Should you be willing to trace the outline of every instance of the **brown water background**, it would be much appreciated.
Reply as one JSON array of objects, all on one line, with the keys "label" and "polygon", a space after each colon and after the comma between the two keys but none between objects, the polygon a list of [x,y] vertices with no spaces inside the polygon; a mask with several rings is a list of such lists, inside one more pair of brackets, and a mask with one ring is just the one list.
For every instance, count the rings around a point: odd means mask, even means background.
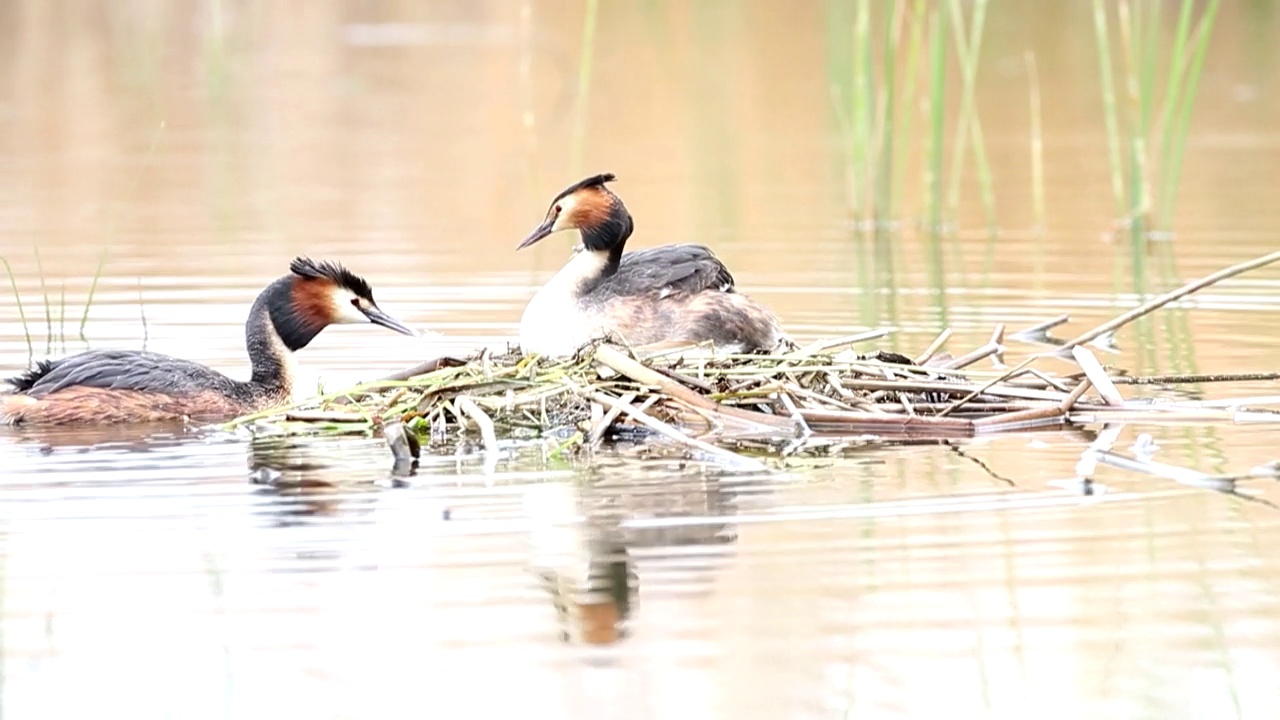
[{"label": "brown water background", "polygon": [[[130,717],[867,717],[1274,718],[1280,692],[1280,511],[1263,504],[1103,466],[1094,496],[1080,495],[1074,466],[1098,428],[983,439],[954,447],[862,445],[764,477],[726,477],[709,468],[623,450],[592,463],[560,461],[539,447],[515,449],[488,475],[479,456],[441,448],[406,487],[389,488],[386,449],[373,440],[280,442],[181,432],[151,439],[120,431],[57,433],[0,430],[0,710],[6,718],[98,716],[107,707]],[[997,322],[1017,328],[1069,312],[1071,336],[1138,302],[1128,243],[1107,241],[1115,217],[1089,4],[997,0],[991,7],[975,94],[995,178],[998,233],[987,232],[974,177],[968,175],[939,280],[930,272],[924,239],[909,226],[889,239],[893,264],[872,252],[851,223],[832,88],[829,6],[816,2],[601,2],[587,98],[580,97],[583,2],[75,2],[15,0],[0,4],[0,246],[24,303],[25,329],[11,292],[0,290],[0,371],[18,372],[32,359],[84,349],[79,326],[95,272],[102,270],[83,331],[93,347],[143,347],[195,359],[243,376],[242,322],[249,302],[297,254],[341,260],[370,280],[385,311],[443,335],[414,340],[366,328],[331,328],[301,355],[305,381],[333,387],[409,365],[430,354],[512,339],[522,306],[568,255],[567,237],[514,252],[559,189],[586,174],[610,170],[637,223],[633,247],[691,241],[711,244],[749,294],[773,307],[799,340],[885,325],[899,330],[880,345],[917,353],[945,326],[957,354],[983,343]],[[1280,247],[1280,50],[1280,12],[1269,2],[1222,4],[1194,113],[1171,246],[1175,274],[1145,278],[1154,291]],[[625,506],[638,487],[658,497],[633,522],[673,513],[706,530],[702,543],[639,541],[630,549],[641,585],[630,637],[604,650],[560,642],[553,607],[530,573],[529,488],[543,484]],[[1280,268],[1229,280],[1122,332],[1112,363],[1139,373],[1276,370]],[[1212,473],[1236,473],[1278,458],[1270,426],[1132,426],[1121,428],[1117,450],[1149,432],[1160,446],[1156,460]],[[1034,232],[1026,51],[1035,53],[1043,96],[1047,229]],[[1205,397],[1278,394],[1275,382],[1202,389]],[[311,486],[287,489],[249,482],[264,467]],[[1280,503],[1275,480],[1257,480],[1246,493]],[[910,141],[909,187],[918,176],[920,143]],[[919,213],[918,192],[907,193],[904,214]],[[1011,343],[1010,362],[1039,347]]]}]

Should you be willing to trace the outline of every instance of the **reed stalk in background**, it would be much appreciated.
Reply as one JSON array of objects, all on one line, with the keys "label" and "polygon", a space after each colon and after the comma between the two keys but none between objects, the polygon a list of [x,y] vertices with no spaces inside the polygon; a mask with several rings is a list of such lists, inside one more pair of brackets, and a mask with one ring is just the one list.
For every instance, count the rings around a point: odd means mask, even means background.
[{"label": "reed stalk in background", "polygon": [[40,287],[44,303],[46,319],[46,355],[52,353],[53,341],[53,322],[52,307],[50,303],[46,282],[38,249],[38,246],[34,251],[36,267],[40,282]]},{"label": "reed stalk in background", "polygon": [[[1197,15],[1193,0],[1180,0],[1179,17],[1167,56],[1162,48],[1160,27],[1165,0],[1093,0],[1093,17],[1109,150],[1111,186],[1123,225],[1134,231],[1135,263],[1142,262],[1137,255],[1144,252],[1148,232],[1171,228],[1190,117],[1220,0],[1210,0]],[[1156,98],[1162,68],[1166,73],[1163,96]],[[1117,93],[1117,85],[1123,87],[1123,103]]]},{"label": "reed stalk in background", "polygon": [[85,331],[96,290],[106,264],[107,250],[104,248],[100,255],[99,261],[90,285],[84,309],[79,326],[79,339],[83,342],[87,344],[88,342]]},{"label": "reed stalk in background", "polygon": [[34,357],[34,348],[30,332],[29,324],[26,316],[22,298],[17,286],[16,279],[12,271],[12,268],[7,258],[0,257],[0,261],[4,266],[9,279],[20,321],[23,329],[24,337],[28,350],[28,357]]},{"label": "reed stalk in background", "polygon": [[[848,204],[857,224],[864,227],[893,228],[902,220],[906,163],[917,113],[921,113],[924,123],[917,221],[928,229],[941,229],[953,218],[959,205],[965,158],[972,153],[989,226],[995,227],[995,194],[974,92],[988,0],[977,0],[967,20],[959,0],[944,6],[919,1],[885,4],[862,0],[849,3],[832,0],[828,4],[828,68],[834,115],[839,136]],[[948,70],[953,56],[963,79],[953,147],[946,147]]]},{"label": "reed stalk in background", "polygon": [[579,73],[574,108],[574,124],[572,140],[571,163],[575,174],[581,174],[586,130],[586,119],[593,65],[594,43],[599,7],[599,0],[587,0],[584,20],[582,44],[579,66]]},{"label": "reed stalk in background", "polygon": [[948,203],[953,216],[958,212],[966,146],[967,140],[973,143],[974,160],[979,182],[979,187],[989,230],[996,227],[994,190],[981,125],[974,98],[974,87],[978,57],[981,50],[982,31],[985,21],[987,0],[976,0],[973,4],[973,14],[966,34],[965,18],[959,0],[951,0],[948,4],[948,19],[951,26],[962,78],[961,111],[958,117],[953,148]]},{"label": "reed stalk in background", "polygon": [[[1037,235],[1042,236],[1047,230],[1044,188],[1043,142],[1041,99],[1038,72],[1034,53],[1028,50],[1025,54],[1029,86],[1030,148],[1030,161],[1032,177],[1032,198],[1036,225],[1035,230]],[[1037,260],[1042,262],[1042,257],[1037,256]]]}]

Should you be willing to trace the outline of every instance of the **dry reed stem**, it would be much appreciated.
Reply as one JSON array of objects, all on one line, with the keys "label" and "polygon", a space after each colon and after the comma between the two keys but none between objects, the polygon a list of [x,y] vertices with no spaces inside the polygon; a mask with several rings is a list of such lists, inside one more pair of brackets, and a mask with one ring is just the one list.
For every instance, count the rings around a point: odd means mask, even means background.
[{"label": "dry reed stem", "polygon": [[1108,376],[1104,368],[1093,353],[1083,346],[1076,346],[1071,349],[1072,355],[1096,390],[1107,405],[1121,407],[1125,405],[1125,400]]},{"label": "dry reed stem", "polygon": [[781,417],[727,407],[696,393],[674,381],[630,358],[617,348],[609,345],[600,345],[595,352],[595,359],[617,372],[645,385],[657,387],[661,392],[681,400],[689,405],[713,412],[722,413],[739,420],[745,420],[762,426],[795,431],[794,421]]},{"label": "dry reed stem", "polygon": [[954,332],[949,328],[945,328],[930,344],[925,351],[915,358],[916,365],[925,366],[937,353],[945,343],[949,340]]},{"label": "dry reed stem", "polygon": [[[602,438],[604,434],[617,418],[621,411],[621,407],[612,407],[592,426],[587,438],[587,444],[593,446],[597,444]],[[632,392],[627,392],[620,399],[620,403],[630,405],[636,398],[638,393]],[[651,400],[657,398],[654,395]]]},{"label": "dry reed stem", "polygon": [[727,461],[737,467],[762,472],[768,468],[761,462],[753,458],[746,457],[693,438],[679,431],[673,427],[630,405],[597,391],[589,393],[589,398],[611,408],[616,408],[634,420],[667,438],[694,448],[710,455]]},{"label": "dry reed stem", "polygon": [[475,400],[466,395],[460,395],[453,400],[455,408],[475,423],[480,430],[486,451],[491,453],[497,450],[497,440],[495,428],[493,421],[478,405]]},{"label": "dry reed stem", "polygon": [[1063,347],[1064,351],[1112,332],[1129,323],[1182,298],[1223,280],[1275,262],[1280,261],[1280,250],[1245,262],[1230,266],[1157,297],[1066,342]]}]

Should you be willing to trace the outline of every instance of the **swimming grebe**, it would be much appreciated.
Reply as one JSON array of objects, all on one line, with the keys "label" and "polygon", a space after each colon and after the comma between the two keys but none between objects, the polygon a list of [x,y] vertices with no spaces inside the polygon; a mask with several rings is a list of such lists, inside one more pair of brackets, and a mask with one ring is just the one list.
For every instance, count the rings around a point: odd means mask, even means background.
[{"label": "swimming grebe", "polygon": [[417,333],[378,309],[368,282],[338,264],[299,257],[292,261],[289,274],[266,286],[253,304],[246,325],[246,342],[253,373],[248,381],[235,380],[201,364],[152,352],[124,350],[92,350],[56,360],[43,361],[27,372],[8,381],[15,388],[10,394],[0,394],[0,424],[61,425],[69,424],[150,422],[186,418],[228,418],[286,403],[293,391],[292,353],[308,345],[328,324],[373,323],[411,336]]},{"label": "swimming grebe", "polygon": [[588,342],[613,335],[637,349],[661,349],[709,343],[716,352],[737,353],[773,348],[783,336],[774,314],[735,290],[734,277],[706,246],[685,243],[622,253],[633,228],[633,220],[620,198],[604,185],[617,179],[612,172],[589,177],[567,188],[555,197],[543,222],[516,249],[528,247],[557,231],[577,229],[581,235],[581,249],[529,302],[520,321],[520,342],[523,352],[555,356],[571,355]]}]

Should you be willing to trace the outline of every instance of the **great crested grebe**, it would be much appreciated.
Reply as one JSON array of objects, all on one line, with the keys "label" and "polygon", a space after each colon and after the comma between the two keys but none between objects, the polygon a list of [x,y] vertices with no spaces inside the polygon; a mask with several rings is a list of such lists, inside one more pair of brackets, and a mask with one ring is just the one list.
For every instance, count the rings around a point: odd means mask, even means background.
[{"label": "great crested grebe", "polygon": [[201,364],[153,352],[124,350],[92,350],[60,359],[39,362],[35,368],[8,381],[15,389],[0,396],[0,424],[61,425],[151,422],[187,418],[227,418],[288,402],[293,392],[292,353],[307,346],[327,325],[373,323],[410,336],[418,333],[379,310],[367,281],[338,264],[299,257],[292,261],[289,274],[267,285],[252,305],[246,325],[246,342],[252,370],[249,381],[237,381]]},{"label": "great crested grebe", "polygon": [[529,302],[520,321],[520,341],[522,352],[565,357],[591,341],[614,335],[635,349],[660,349],[710,343],[713,350],[726,353],[742,353],[772,349],[784,337],[773,313],[736,291],[733,275],[706,246],[689,244],[670,245],[624,253],[624,247],[633,230],[633,220],[620,198],[604,185],[617,179],[612,172],[591,176],[566,188],[555,197],[544,220],[516,249],[528,247],[557,231],[577,229],[581,235],[581,249]]}]

